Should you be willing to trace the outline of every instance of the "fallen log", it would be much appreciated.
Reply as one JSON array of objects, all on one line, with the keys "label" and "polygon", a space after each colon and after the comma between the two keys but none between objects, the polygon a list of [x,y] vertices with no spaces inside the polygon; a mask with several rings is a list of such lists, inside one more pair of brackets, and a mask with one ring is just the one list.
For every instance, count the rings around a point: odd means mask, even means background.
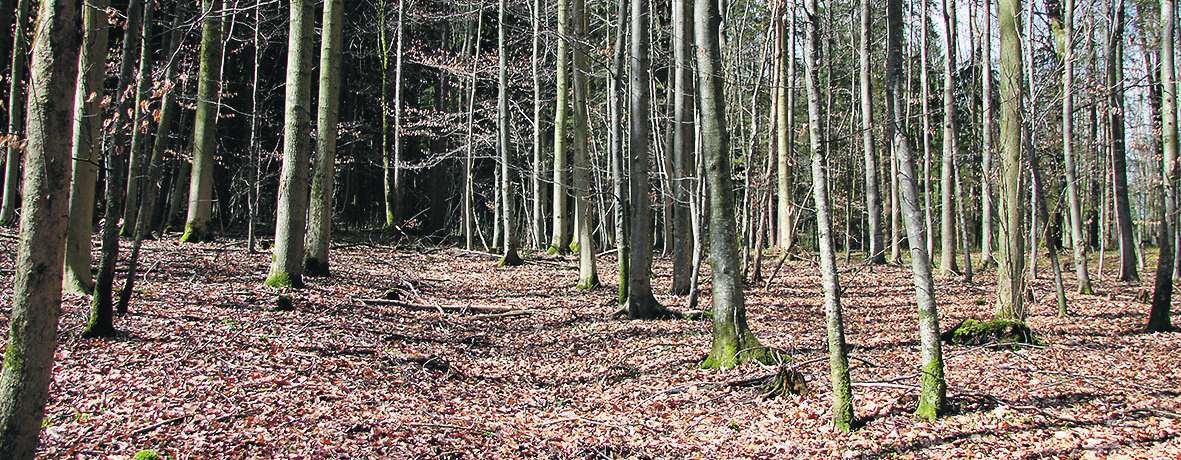
[{"label": "fallen log", "polygon": [[380,305],[391,306],[420,311],[436,311],[440,313],[481,314],[477,317],[506,317],[527,315],[536,312],[533,310],[505,307],[462,305],[433,305],[421,304],[391,299],[359,298],[356,301],[369,305]]}]

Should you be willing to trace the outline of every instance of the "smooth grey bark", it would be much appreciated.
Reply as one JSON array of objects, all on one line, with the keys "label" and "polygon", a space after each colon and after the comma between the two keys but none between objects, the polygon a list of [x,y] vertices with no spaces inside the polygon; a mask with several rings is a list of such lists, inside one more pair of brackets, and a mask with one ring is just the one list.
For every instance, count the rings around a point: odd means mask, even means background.
[{"label": "smooth grey bark", "polygon": [[629,213],[628,208],[627,183],[625,171],[626,161],[624,155],[622,126],[624,103],[623,88],[626,68],[625,55],[627,32],[629,0],[617,0],[618,24],[616,29],[609,89],[609,116],[611,120],[609,127],[610,149],[614,202],[614,219],[618,267],[619,271],[618,278],[617,301],[621,306],[626,304],[628,293],[628,267],[630,247],[627,218]]},{"label": "smooth grey bark", "polygon": [[193,156],[191,168],[185,230],[181,237],[181,242],[198,242],[212,240],[212,231],[209,227],[212,210],[212,199],[214,156],[217,144],[217,108],[220,92],[221,58],[223,43],[223,0],[202,0],[201,11],[203,17],[193,139]]},{"label": "smooth grey bark", "polygon": [[[24,87],[26,55],[26,44],[24,39],[29,20],[30,0],[17,0],[15,15],[15,25],[12,44],[12,55],[9,85],[8,136],[19,136],[23,134],[25,95]],[[16,213],[16,203],[20,199],[17,193],[17,185],[20,180],[20,143],[10,141],[5,149],[6,156],[4,170],[4,186],[0,202],[0,226],[12,226],[17,224]]]},{"label": "smooth grey bark", "polygon": [[545,249],[545,218],[544,211],[545,199],[543,175],[545,151],[543,152],[541,78],[541,49],[540,45],[541,37],[542,12],[546,4],[541,0],[533,0],[531,4],[532,46],[532,56],[533,124],[533,160],[531,176],[533,200],[532,205],[533,234],[535,245],[538,249]]},{"label": "smooth grey bark", "polygon": [[555,71],[555,79],[556,97],[554,113],[553,160],[553,192],[551,197],[553,209],[550,244],[548,250],[551,254],[568,252],[571,243],[570,226],[568,215],[568,197],[567,182],[568,158],[566,150],[566,139],[568,96],[570,92],[568,67],[570,51],[568,33],[569,33],[568,0],[557,0],[557,45]]},{"label": "smooth grey bark", "polygon": [[[102,112],[99,104],[103,98],[103,81],[105,77],[108,40],[108,20],[106,9],[110,0],[94,0],[82,3],[83,45],[81,49],[75,96],[75,109],[72,130],[71,155],[73,163],[69,197],[69,215],[70,221],[66,238],[65,266],[63,286],[66,291],[77,293],[90,293],[93,289],[93,275],[91,269],[91,235],[94,228],[95,196],[101,141]],[[9,161],[8,166],[13,168],[14,162]]]},{"label": "smooth grey bark", "polygon": [[335,161],[337,146],[340,90],[343,68],[342,64],[343,40],[343,20],[344,0],[325,0],[322,19],[323,27],[321,40],[316,127],[316,158],[312,173],[311,194],[309,203],[306,241],[303,262],[305,274],[312,276],[327,276],[330,272],[329,248],[331,243],[335,172]]},{"label": "smooth grey bark", "polygon": [[[852,397],[840,294],[841,290],[837,271],[830,213],[831,209],[826,172],[826,150],[822,148],[819,80],[817,69],[820,33],[817,0],[805,0],[805,39],[804,68],[808,110],[808,130],[810,146],[813,194],[816,213],[818,246],[823,289],[832,394],[832,413],[834,425],[843,431],[850,431],[853,420]],[[867,15],[868,5],[867,0],[862,0],[862,14]],[[863,16],[863,33],[867,33],[867,16]],[[865,81],[862,87],[862,96],[868,95]],[[869,66],[863,61],[863,78]],[[867,162],[872,158],[872,153],[867,153]],[[867,54],[864,44],[862,52]],[[872,163],[867,163],[873,169]]]},{"label": "smooth grey bark", "polygon": [[796,23],[795,2],[784,8],[785,19],[781,19],[781,32],[786,27],[786,35],[781,35],[777,41],[778,58],[777,63],[779,85],[775,85],[776,111],[775,116],[776,136],[777,200],[776,213],[777,243],[784,250],[790,250],[794,244],[795,216],[795,205],[792,194],[794,188],[792,168],[794,161],[794,121],[796,62],[795,41]]},{"label": "smooth grey bark", "polygon": [[72,127],[80,39],[79,16],[80,0],[41,0],[32,47],[26,125],[25,173],[22,185],[22,210],[18,238],[9,330],[0,377],[0,452],[6,458],[21,460],[34,458],[51,381],[61,301],[64,248],[68,209],[67,197],[71,166],[70,137],[65,135]]},{"label": "smooth grey bark", "polygon": [[128,158],[126,189],[123,210],[123,221],[119,230],[121,237],[133,238],[141,206],[141,193],[147,170],[145,162],[148,161],[145,145],[150,134],[142,121],[146,115],[143,103],[152,96],[148,93],[152,85],[152,66],[155,51],[152,46],[152,12],[153,8],[150,4],[144,8],[143,25],[138,36],[134,41],[138,44],[140,56],[133,102],[131,124],[131,140]]},{"label": "smooth grey bark", "polygon": [[998,17],[1000,33],[1000,128],[999,135],[1001,160],[1000,171],[1000,198],[1001,220],[998,226],[998,260],[996,318],[1024,320],[1026,315],[1024,300],[1024,242],[1022,234],[1024,212],[1021,199],[1022,185],[1021,176],[1022,136],[1023,62],[1020,29],[1020,0],[999,0]]},{"label": "smooth grey bark", "polygon": [[693,11],[693,0],[673,0],[672,5],[672,44],[674,59],[672,141],[671,164],[668,168],[673,193],[671,210],[672,250],[672,272],[671,293],[678,295],[689,294],[693,244],[689,213],[693,178],[695,133],[694,124],[694,88],[692,63]]},{"label": "smooth grey bark", "polygon": [[[737,241],[729,148],[729,141],[721,76],[721,55],[718,36],[720,25],[717,2],[713,0],[696,0],[694,10],[699,105],[701,112],[701,154],[705,162],[705,179],[708,184],[710,262],[713,272],[713,341],[710,353],[702,364],[702,368],[731,368],[747,360],[772,361],[774,353],[762,346],[751,332],[747,323]],[[643,22],[633,22],[633,30],[642,31]],[[633,9],[633,21],[643,10]],[[633,0],[633,8],[638,4],[647,0]],[[633,45],[636,41],[635,36],[645,34],[633,33]]]},{"label": "smooth grey bark", "polygon": [[642,32],[649,29],[649,0],[632,0],[631,11],[631,30],[629,55],[631,67],[629,93],[630,128],[629,133],[630,175],[629,201],[631,214],[630,229],[631,249],[629,256],[627,313],[630,319],[648,319],[664,316],[665,310],[653,296],[651,285],[652,241],[652,205],[649,195],[649,120],[650,70],[649,59],[650,35]]},{"label": "smooth grey bark", "polygon": [[922,141],[923,154],[922,163],[922,192],[926,242],[926,251],[929,256],[934,253],[933,225],[931,199],[931,173],[930,169],[933,131],[931,125],[930,86],[930,75],[928,51],[930,33],[927,26],[927,18],[929,18],[929,2],[923,0],[919,19],[921,32],[920,47],[920,66],[921,130],[920,137]]},{"label": "smooth grey bark", "polygon": [[954,209],[953,184],[954,157],[958,150],[955,101],[954,96],[955,75],[957,62],[957,20],[955,0],[942,0],[945,57],[944,62],[942,163],[940,173],[940,201],[941,211],[940,226],[940,275],[949,276],[959,272],[956,262],[955,215]]},{"label": "smooth grey bark", "polygon": [[1173,286],[1174,258],[1172,252],[1177,225],[1178,150],[1177,113],[1177,90],[1174,45],[1176,14],[1176,4],[1174,0],[1160,0],[1160,48],[1159,52],[1161,97],[1161,126],[1163,149],[1162,181],[1164,186],[1162,213],[1164,218],[1159,230],[1159,253],[1152,305],[1146,330],[1163,332],[1173,330],[1170,314]]},{"label": "smooth grey bark", "polygon": [[[518,246],[518,234],[516,227],[516,194],[513,189],[514,167],[509,135],[509,124],[507,67],[508,67],[506,36],[506,0],[499,0],[498,15],[498,91],[497,114],[497,148],[500,158],[500,180],[499,186],[501,199],[501,221],[497,224],[503,226],[502,255],[499,263],[503,266],[515,266],[523,263],[517,252]],[[575,0],[577,10],[581,0]],[[593,252],[591,264],[593,269]]]},{"label": "smooth grey bark", "polygon": [[981,264],[987,266],[995,263],[993,255],[993,186],[995,179],[993,161],[994,152],[993,139],[992,67],[991,60],[992,41],[991,36],[991,17],[992,1],[984,2],[981,48],[981,81],[982,103],[981,149],[982,149],[980,205],[981,211]]},{"label": "smooth grey bark", "polygon": [[915,175],[915,163],[909,140],[902,128],[904,102],[901,77],[903,24],[901,0],[887,0],[887,47],[886,86],[888,111],[887,129],[897,154],[899,186],[902,196],[901,211],[911,255],[911,264],[917,302],[921,360],[921,386],[916,415],[929,420],[934,419],[946,409],[946,386],[939,325],[939,317],[935,300],[930,261],[917,181]]},{"label": "smooth grey bark", "polygon": [[874,147],[873,133],[874,127],[870,53],[871,27],[872,22],[870,0],[860,0],[860,37],[858,53],[859,61],[859,81],[862,134],[861,135],[865,174],[864,181],[869,244],[867,258],[872,264],[884,264],[886,260],[883,242],[882,205],[879,189],[878,166],[878,157]]},{"label": "smooth grey bark", "polygon": [[[472,66],[470,74],[470,84],[467,103],[466,142],[466,154],[464,164],[464,174],[463,178],[464,188],[462,227],[466,249],[472,250],[474,237],[479,230],[476,224],[473,206],[474,192],[473,188],[474,148],[474,120],[476,87],[480,52],[481,48],[481,40],[474,38],[474,51]],[[482,32],[484,5],[482,0],[477,11],[475,37],[480,37]],[[482,232],[479,237],[483,240]]]},{"label": "smooth grey bark", "polygon": [[278,192],[275,239],[270,270],[264,284],[273,287],[302,287],[304,242],[307,206],[307,185],[310,127],[310,90],[311,84],[314,19],[314,6],[310,0],[293,0],[290,4],[290,15],[285,94],[283,136],[283,160]]},{"label": "smooth grey bark", "polygon": [[1118,225],[1121,262],[1119,281],[1134,282],[1139,280],[1136,264],[1137,260],[1134,235],[1134,227],[1129,198],[1129,191],[1127,174],[1126,145],[1124,123],[1125,109],[1123,58],[1124,54],[1123,35],[1125,16],[1124,0],[1113,0],[1111,15],[1111,31],[1108,40],[1108,62],[1106,74],[1108,91],[1110,144],[1112,158],[1115,206],[1115,215]]},{"label": "smooth grey bark", "polygon": [[1057,27],[1050,28],[1055,34],[1055,42],[1060,45],[1060,56],[1063,64],[1062,79],[1062,135],[1065,176],[1065,189],[1067,200],[1069,219],[1069,234],[1072,244],[1077,285],[1077,289],[1080,294],[1093,294],[1087,262],[1087,246],[1083,234],[1083,220],[1076,182],[1077,178],[1077,167],[1075,163],[1073,125],[1074,108],[1073,104],[1074,34],[1073,18],[1074,12],[1074,0],[1063,0],[1057,11],[1061,11]]}]

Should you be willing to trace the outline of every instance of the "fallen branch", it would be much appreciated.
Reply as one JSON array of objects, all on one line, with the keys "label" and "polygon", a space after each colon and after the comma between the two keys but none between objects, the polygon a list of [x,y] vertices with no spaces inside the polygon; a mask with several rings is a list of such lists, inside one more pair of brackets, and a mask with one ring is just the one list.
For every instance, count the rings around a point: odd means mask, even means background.
[{"label": "fallen branch", "polygon": [[[375,305],[394,306],[411,310],[424,311],[436,311],[440,313],[478,313],[487,314],[479,317],[495,317],[520,316],[534,313],[536,310],[529,310],[506,307],[460,305],[432,305],[412,303],[399,300],[366,298],[357,298],[356,301],[369,305]],[[499,315],[497,316],[486,316],[488,315]]]}]

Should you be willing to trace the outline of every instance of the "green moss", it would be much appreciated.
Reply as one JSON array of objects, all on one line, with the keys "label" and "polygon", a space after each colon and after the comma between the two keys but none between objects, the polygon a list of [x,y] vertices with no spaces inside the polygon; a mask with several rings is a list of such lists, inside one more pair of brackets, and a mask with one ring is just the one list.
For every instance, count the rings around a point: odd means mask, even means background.
[{"label": "green moss", "polygon": [[932,360],[923,366],[921,378],[921,387],[918,404],[915,413],[916,417],[933,422],[944,409],[946,386],[942,363],[938,360]]},{"label": "green moss", "polygon": [[578,242],[576,241],[572,241],[569,245],[568,249],[569,249],[571,253],[578,253],[580,250],[580,246]]},{"label": "green moss", "polygon": [[3,363],[3,368],[11,370],[22,369],[24,364],[24,357],[21,353],[17,351],[16,347],[9,346],[6,350]]},{"label": "green moss", "polygon": [[726,369],[735,367],[744,362],[753,361],[768,365],[781,365],[790,359],[777,350],[764,346],[748,331],[742,334],[742,340],[735,340],[731,338],[715,338],[713,347],[710,353],[699,366],[703,369]]},{"label": "green moss", "polygon": [[185,230],[180,239],[181,242],[188,243],[195,243],[207,241],[210,239],[204,227],[193,222],[190,221],[185,223]]},{"label": "green moss", "polygon": [[302,287],[302,283],[297,276],[294,276],[287,272],[279,272],[270,275],[264,282],[265,285],[274,288],[297,288]]},{"label": "green moss", "polygon": [[524,262],[514,249],[514,251],[510,251],[499,259],[498,266],[502,267],[521,266]]},{"label": "green moss", "polygon": [[560,253],[560,249],[559,249],[558,245],[551,244],[547,249],[546,253],[550,255],[556,255]]},{"label": "green moss", "polygon": [[600,286],[600,283],[597,274],[593,273],[589,279],[582,279],[577,283],[576,288],[580,290],[591,290],[595,289]]},{"label": "green moss", "polygon": [[966,319],[942,335],[942,340],[948,343],[956,345],[975,345],[998,344],[1004,345],[1037,344],[1041,343],[1026,323],[1017,320],[1003,319],[996,319],[984,321],[973,319]]},{"label": "green moss", "polygon": [[164,457],[154,450],[149,449],[146,449],[136,452],[133,457],[133,460],[162,460],[166,457]]}]

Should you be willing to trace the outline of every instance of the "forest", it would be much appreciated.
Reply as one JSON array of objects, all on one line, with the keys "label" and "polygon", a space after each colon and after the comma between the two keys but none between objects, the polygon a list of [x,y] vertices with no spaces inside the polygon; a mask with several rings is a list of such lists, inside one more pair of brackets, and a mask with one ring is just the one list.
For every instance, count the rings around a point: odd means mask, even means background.
[{"label": "forest", "polygon": [[1181,458],[1181,335],[1171,321],[1174,285],[1181,276],[1176,0],[61,0],[0,0],[0,324],[7,324],[0,375],[0,460],[43,458],[179,459],[198,458]]}]

